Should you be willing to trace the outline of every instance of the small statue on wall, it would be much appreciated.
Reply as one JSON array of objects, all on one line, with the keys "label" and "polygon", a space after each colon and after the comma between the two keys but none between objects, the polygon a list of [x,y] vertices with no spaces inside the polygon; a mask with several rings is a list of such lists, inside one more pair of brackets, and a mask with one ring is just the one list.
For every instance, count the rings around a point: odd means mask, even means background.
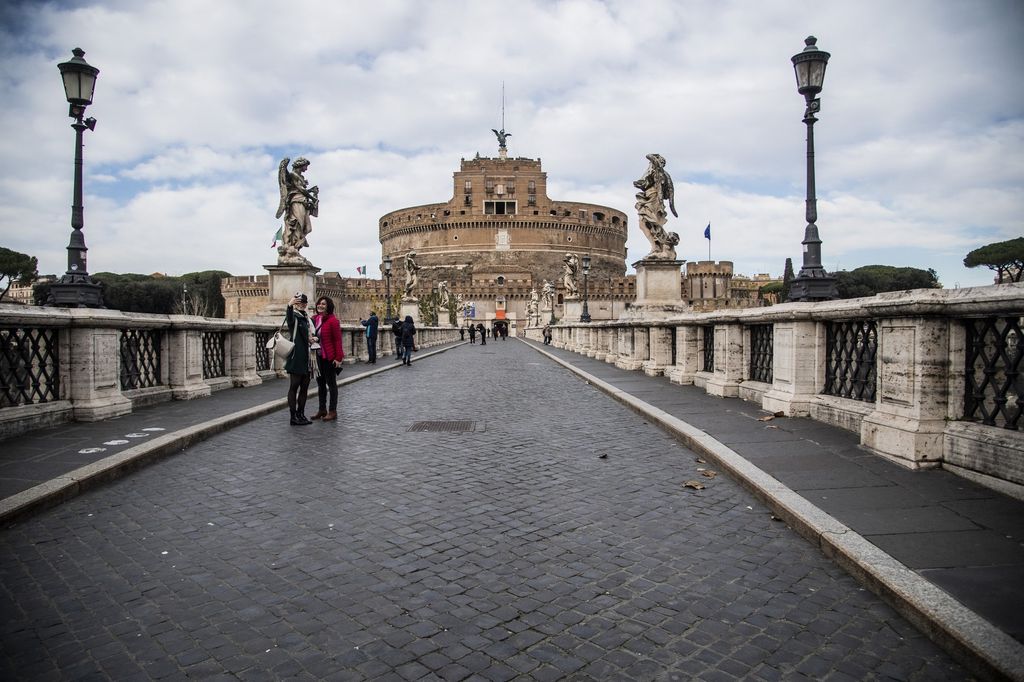
[{"label": "small statue on wall", "polygon": [[578,255],[571,253],[566,253],[563,259],[564,268],[563,281],[563,286],[566,288],[566,297],[577,297],[579,293],[577,279],[580,267],[580,261]]},{"label": "small statue on wall", "polygon": [[275,218],[285,218],[280,232],[282,242],[278,249],[278,264],[310,264],[307,260],[299,254],[300,249],[308,246],[307,236],[312,230],[311,217],[318,217],[319,191],[317,186],[309,187],[304,174],[311,163],[300,156],[291,165],[291,171],[288,170],[289,158],[284,158],[279,165],[278,176],[280,200]]},{"label": "small statue on wall", "polygon": [[658,154],[648,154],[646,157],[650,163],[644,176],[633,183],[636,188],[640,190],[636,195],[637,201],[635,205],[639,215],[641,229],[652,245],[652,250],[644,259],[657,259],[676,260],[675,246],[679,243],[679,235],[674,232],[667,232],[664,227],[668,216],[663,204],[667,200],[673,216],[678,217],[674,204],[674,186],[671,178],[665,169],[666,160]]},{"label": "small statue on wall", "polygon": [[405,287],[402,301],[413,301],[417,300],[412,292],[418,283],[418,277],[417,272],[420,269],[415,260],[416,252],[411,250],[406,256],[404,260],[405,280]]},{"label": "small statue on wall", "polygon": [[542,296],[544,303],[544,308],[548,310],[553,310],[555,297],[555,289],[553,284],[549,280],[545,280],[542,289]]}]

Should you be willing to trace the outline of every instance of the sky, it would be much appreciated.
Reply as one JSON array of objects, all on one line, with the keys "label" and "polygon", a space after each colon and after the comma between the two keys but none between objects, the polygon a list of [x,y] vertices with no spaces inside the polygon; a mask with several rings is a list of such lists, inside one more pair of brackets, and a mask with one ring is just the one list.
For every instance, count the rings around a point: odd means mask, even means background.
[{"label": "sky", "polygon": [[819,225],[823,264],[830,272],[877,264],[935,269],[944,287],[991,285],[993,272],[961,265],[966,252],[1024,234],[1024,3],[1017,0],[787,0],[566,0],[466,1],[444,0],[112,0],[49,2],[7,0],[0,11],[0,164],[0,245],[38,258],[41,275],[66,272],[75,138],[57,66],[78,46],[100,71],[92,107],[97,129],[85,133],[85,231],[90,271],[181,274],[211,269],[252,276],[276,261],[277,166],[282,157],[310,159],[306,177],[320,188],[321,205],[304,256],[324,271],[380,273],[379,217],[394,209],[450,200],[460,158],[498,155],[494,129],[505,127],[510,155],[542,159],[551,199],[599,203],[631,215],[627,248],[638,259],[650,249],[636,225],[633,181],[645,173],[647,153],[661,153],[675,184],[678,216],[665,227],[680,234],[678,258],[733,261],[736,274],[782,274],[786,257],[801,267],[806,187],[806,125],[790,59],[813,33],[830,56],[814,132]]}]

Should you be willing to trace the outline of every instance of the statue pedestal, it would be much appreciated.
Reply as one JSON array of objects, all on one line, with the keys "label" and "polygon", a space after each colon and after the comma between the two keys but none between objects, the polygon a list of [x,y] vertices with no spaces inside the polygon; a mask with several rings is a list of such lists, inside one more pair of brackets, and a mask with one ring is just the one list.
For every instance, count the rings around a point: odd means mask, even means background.
[{"label": "statue pedestal", "polygon": [[418,299],[411,300],[402,300],[400,305],[399,318],[403,322],[406,316],[411,316],[415,324],[419,325],[419,308]]},{"label": "statue pedestal", "polygon": [[321,269],[317,267],[310,265],[264,265],[269,274],[268,303],[260,313],[258,317],[282,318],[286,307],[296,292],[305,293],[309,299],[310,311],[315,306],[316,292],[316,275]]},{"label": "statue pedestal", "polygon": [[546,307],[541,309],[539,314],[538,325],[541,327],[545,326],[551,323],[553,315],[553,309],[550,307]]},{"label": "statue pedestal", "polygon": [[655,319],[668,317],[689,311],[691,306],[683,303],[682,294],[681,268],[685,261],[681,260],[644,259],[632,264],[637,271],[636,288],[637,295],[634,303],[628,304],[621,319]]},{"label": "statue pedestal", "polygon": [[565,297],[563,307],[563,322],[568,323],[578,323],[582,314],[582,300],[577,297]]}]

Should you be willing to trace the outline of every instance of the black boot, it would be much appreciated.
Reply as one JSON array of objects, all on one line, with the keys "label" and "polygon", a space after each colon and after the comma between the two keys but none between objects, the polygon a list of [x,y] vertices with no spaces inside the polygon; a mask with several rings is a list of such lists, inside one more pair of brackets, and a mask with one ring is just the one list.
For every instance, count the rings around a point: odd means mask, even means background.
[{"label": "black boot", "polygon": [[292,415],[290,423],[292,425],[310,425],[312,422],[307,418],[303,415],[301,411],[294,411]]}]

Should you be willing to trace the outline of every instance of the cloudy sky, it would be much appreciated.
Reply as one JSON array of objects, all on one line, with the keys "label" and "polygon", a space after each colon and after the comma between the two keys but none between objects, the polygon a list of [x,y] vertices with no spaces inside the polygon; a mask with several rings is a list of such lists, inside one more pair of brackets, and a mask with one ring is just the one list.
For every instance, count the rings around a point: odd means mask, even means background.
[{"label": "cloudy sky", "polygon": [[946,287],[991,284],[992,272],[961,266],[968,250],[1024,235],[1024,4],[1018,0],[707,1],[703,0],[518,0],[514,2],[423,0],[113,0],[53,2],[7,1],[1,10],[0,161],[0,245],[39,257],[40,273],[64,273],[70,225],[74,140],[57,66],[78,46],[101,72],[89,115],[99,120],[95,132],[85,132],[85,217],[90,271],[183,273],[218,268],[237,275],[258,274],[277,257],[270,245],[278,225],[276,168],[281,157],[308,157],[308,178],[320,187],[321,205],[305,256],[324,270],[355,276],[358,265],[379,265],[378,217],[392,209],[449,199],[460,157],[496,156],[504,84],[510,155],[542,158],[553,200],[597,202],[632,214],[628,251],[639,258],[649,246],[635,226],[632,182],[646,170],[645,153],[658,152],[668,160],[680,216],[667,226],[681,235],[679,258],[707,260],[706,223],[712,224],[714,260],[733,260],[738,273],[781,273],[787,256],[800,268],[804,220],[806,127],[790,60],[811,33],[831,55],[815,131],[819,220],[825,265],[830,271],[877,263],[935,269]]}]

